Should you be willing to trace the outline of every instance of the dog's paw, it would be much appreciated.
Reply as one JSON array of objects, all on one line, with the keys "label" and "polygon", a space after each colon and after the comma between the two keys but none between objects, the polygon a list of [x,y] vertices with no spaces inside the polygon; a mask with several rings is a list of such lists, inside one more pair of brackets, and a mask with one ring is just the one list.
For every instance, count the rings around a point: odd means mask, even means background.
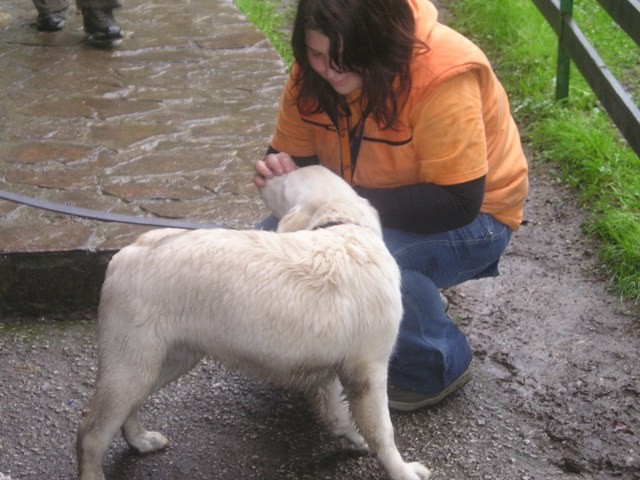
[{"label": "dog's paw", "polygon": [[418,462],[412,462],[406,464],[408,469],[415,475],[411,477],[407,477],[407,480],[411,479],[412,480],[428,480],[431,476],[431,471],[420,463]]},{"label": "dog's paw", "polygon": [[357,450],[368,451],[369,449],[368,445],[364,438],[355,430],[346,433],[346,438],[351,442],[351,446],[356,448]]},{"label": "dog's paw", "polygon": [[366,442],[360,435],[356,433],[355,436],[349,435],[340,436],[339,439],[340,444],[343,449],[350,449],[355,450],[361,452],[368,452],[369,450],[368,444]]},{"label": "dog's paw", "polygon": [[144,454],[162,450],[168,447],[170,443],[168,439],[158,432],[151,432],[147,431],[133,439],[130,439],[130,445],[138,451],[139,453]]}]

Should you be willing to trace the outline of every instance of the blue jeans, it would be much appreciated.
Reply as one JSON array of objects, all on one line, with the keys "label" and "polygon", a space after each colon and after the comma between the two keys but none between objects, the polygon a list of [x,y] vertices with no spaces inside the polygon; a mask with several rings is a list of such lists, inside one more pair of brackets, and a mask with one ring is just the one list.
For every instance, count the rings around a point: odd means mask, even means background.
[{"label": "blue jeans", "polygon": [[[389,367],[389,383],[400,389],[427,394],[434,394],[443,390],[467,369],[472,359],[472,351],[464,335],[446,314],[440,298],[439,288],[446,288],[474,279],[497,276],[499,260],[511,238],[512,230],[487,214],[480,213],[471,224],[454,230],[438,234],[416,234],[394,229],[383,229],[384,241],[400,267],[402,274],[402,291],[404,314],[394,354]],[[271,215],[259,224],[258,228],[274,231],[277,226],[277,219]]]},{"label": "blue jeans", "polygon": [[389,366],[389,383],[400,389],[427,394],[439,393],[459,377],[470,366],[472,351],[464,335],[446,314],[440,298],[439,288],[446,288],[474,279],[497,276],[499,259],[508,245],[512,233],[511,229],[487,214],[480,213],[471,224],[445,233],[421,235],[393,229],[383,229],[385,243],[401,268],[402,279],[404,315],[394,355]]}]

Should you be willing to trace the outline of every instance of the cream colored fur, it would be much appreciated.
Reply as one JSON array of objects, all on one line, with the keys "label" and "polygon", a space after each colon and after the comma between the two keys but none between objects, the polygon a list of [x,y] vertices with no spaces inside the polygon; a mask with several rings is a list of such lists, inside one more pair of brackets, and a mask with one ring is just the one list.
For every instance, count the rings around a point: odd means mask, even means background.
[{"label": "cream colored fur", "polygon": [[336,435],[348,437],[357,447],[370,448],[394,480],[425,480],[430,471],[418,463],[405,463],[397,450],[386,400],[387,367],[402,316],[399,269],[382,241],[379,221],[375,210],[338,177],[322,167],[307,167],[270,180],[262,192],[265,203],[280,219],[278,232],[257,231],[164,229],[148,232],[112,258],[102,290],[98,316],[98,374],[89,410],[78,431],[77,452],[81,480],[103,480],[102,459],[117,432],[121,429],[129,445],[143,453],[164,449],[169,442],[161,433],[144,430],[137,414],[148,396],[195,366],[205,355],[252,375],[306,392],[319,416]]}]

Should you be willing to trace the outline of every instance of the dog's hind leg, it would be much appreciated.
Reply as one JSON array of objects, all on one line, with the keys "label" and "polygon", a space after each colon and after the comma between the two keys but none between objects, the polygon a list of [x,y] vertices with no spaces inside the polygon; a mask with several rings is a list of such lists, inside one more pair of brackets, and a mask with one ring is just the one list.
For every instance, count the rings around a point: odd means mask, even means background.
[{"label": "dog's hind leg", "polygon": [[393,427],[391,421],[388,407],[387,390],[387,362],[367,362],[364,366],[354,368],[341,377],[345,388],[345,392],[350,404],[354,422],[374,453],[389,475],[394,480],[427,480],[430,476],[430,471],[418,462],[408,463],[404,462],[395,444]]},{"label": "dog's hind leg", "polygon": [[111,368],[108,372],[101,372],[96,383],[94,396],[90,404],[89,409],[78,430],[76,446],[80,480],[103,480],[102,460],[112,440],[125,421],[136,404],[140,404],[146,397],[146,391],[138,387],[140,384],[114,372]]},{"label": "dog's hind leg", "polygon": [[[128,444],[139,452],[143,454],[161,450],[165,448],[169,445],[169,440],[159,432],[147,431],[142,425],[139,418],[139,410],[142,404],[138,404],[131,412],[125,421],[122,430],[123,435]],[[202,356],[186,349],[174,348],[169,351],[165,358],[154,382],[149,391],[149,395],[159,390],[193,368],[202,358]]]},{"label": "dog's hind leg", "polygon": [[356,448],[363,450],[368,450],[366,442],[357,430],[351,417],[348,404],[344,396],[343,387],[337,376],[332,379],[319,385],[315,391],[313,391],[309,398],[320,419],[334,435],[348,439]]},{"label": "dog's hind leg", "polygon": [[203,357],[192,352],[188,353],[154,351],[146,350],[138,353],[134,360],[130,356],[131,352],[106,352],[101,359],[99,372],[95,387],[95,392],[86,416],[78,430],[77,441],[77,453],[80,476],[80,480],[103,480],[102,459],[115,435],[121,428],[128,443],[143,454],[164,448],[168,445],[168,441],[161,433],[145,431],[139,420],[138,412],[148,396],[193,367]]}]

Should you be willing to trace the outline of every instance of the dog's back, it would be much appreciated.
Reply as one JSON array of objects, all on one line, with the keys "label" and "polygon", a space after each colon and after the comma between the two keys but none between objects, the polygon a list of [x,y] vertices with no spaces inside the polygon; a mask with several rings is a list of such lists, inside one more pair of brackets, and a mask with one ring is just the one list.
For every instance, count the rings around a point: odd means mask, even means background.
[{"label": "dog's back", "polygon": [[[174,344],[188,345],[193,350],[245,368],[279,383],[290,383],[293,373],[339,363],[348,355],[358,355],[372,349],[371,338],[396,337],[402,311],[398,268],[379,237],[365,229],[350,224],[328,229],[277,234],[272,232],[217,230],[183,231],[166,229],[149,233],[117,254],[111,262],[103,288],[99,316],[99,341],[117,345],[125,341],[139,349],[169,348]],[[108,355],[112,347],[100,349]]]}]

